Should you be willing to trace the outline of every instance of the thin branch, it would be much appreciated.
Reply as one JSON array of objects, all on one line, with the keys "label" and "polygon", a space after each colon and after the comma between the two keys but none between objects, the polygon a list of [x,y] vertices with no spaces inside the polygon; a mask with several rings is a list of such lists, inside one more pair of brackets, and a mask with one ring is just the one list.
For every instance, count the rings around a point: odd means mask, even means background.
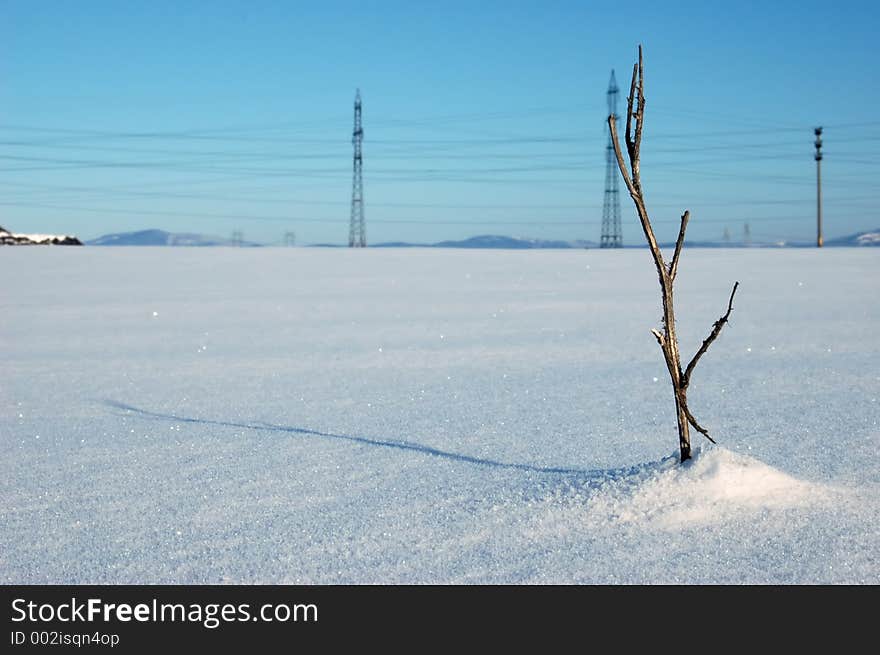
[{"label": "thin branch", "polygon": [[651,330],[661,348],[673,385],[675,386],[682,375],[681,371],[664,335],[656,328]]},{"label": "thin branch", "polygon": [[627,117],[625,135],[625,140],[631,161],[634,154],[633,150],[632,127],[633,110],[638,69],[638,64],[634,64],[629,95],[627,99]]},{"label": "thin branch", "polygon": [[[620,147],[616,125],[616,118],[612,113],[608,119],[613,145],[619,168],[623,177],[628,190],[631,196],[635,200],[638,194],[636,189],[633,184],[626,167]],[[629,125],[626,129],[629,130]],[[628,136],[626,141],[629,141]]]},{"label": "thin branch", "polygon": [[713,328],[709,335],[703,342],[701,346],[686,368],[682,381],[682,386],[686,389],[690,381],[690,377],[695,366],[721,332],[721,330],[728,321],[732,308],[732,303],[739,284],[738,280],[734,285],[730,297],[726,313],[713,324]]},{"label": "thin branch", "polygon": [[[640,221],[660,278],[662,288],[665,289],[669,281],[665,263],[663,259],[662,252],[657,243],[641,194],[641,190],[636,184],[634,178],[630,178],[620,147],[615,118],[613,114],[608,119],[611,134],[613,147],[619,168],[638,213]],[[638,171],[638,160],[633,160],[630,154],[631,163],[634,173]]]},{"label": "thin branch", "polygon": [[683,398],[680,398],[680,404],[688,421],[695,429],[706,437],[713,445],[718,443],[709,435],[708,431],[699,424],[691,413],[686,402]]},{"label": "thin branch", "polygon": [[[645,101],[644,92],[644,78],[642,58],[642,46],[639,44],[638,77],[638,102],[636,110],[636,119],[635,136],[634,140],[635,144],[635,152],[636,164],[638,164],[643,126]],[[634,171],[634,177],[638,177],[637,171]]]},{"label": "thin branch", "polygon": [[674,254],[670,265],[669,274],[671,280],[675,279],[677,272],[679,257],[684,241],[686,228],[689,218],[689,211],[685,211],[681,218],[681,222],[679,234],[676,243]]},{"label": "thin branch", "polygon": [[661,347],[665,349],[665,339],[663,335],[660,331],[656,329],[652,329],[651,332],[655,337]]}]

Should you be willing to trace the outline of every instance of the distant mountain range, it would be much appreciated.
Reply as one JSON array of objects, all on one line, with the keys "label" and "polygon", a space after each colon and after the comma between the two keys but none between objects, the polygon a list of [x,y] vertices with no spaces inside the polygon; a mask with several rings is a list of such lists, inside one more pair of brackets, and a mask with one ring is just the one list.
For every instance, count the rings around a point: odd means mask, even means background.
[{"label": "distant mountain range", "polygon": [[481,249],[560,249],[597,247],[596,242],[577,240],[573,241],[555,240],[549,240],[493,235],[481,235],[458,241],[451,240],[430,244],[423,244],[400,242],[375,243],[372,247],[382,248],[409,247],[458,248]]},{"label": "distant mountain range", "polygon": [[[190,233],[172,233],[157,229],[148,229],[139,231],[110,234],[86,241],[86,245],[95,246],[182,246],[197,247],[230,246],[240,245],[254,247],[263,245],[252,242],[243,242],[239,245],[231,239],[213,236]],[[433,244],[398,242],[391,242],[374,244],[369,247],[386,248],[428,247],[447,248],[522,249],[577,248],[597,247],[597,243],[586,241],[568,241],[521,238],[493,235],[482,235],[459,241],[445,241]],[[337,244],[314,244],[314,247],[342,247]]]},{"label": "distant mountain range", "polygon": [[257,243],[243,241],[239,243],[232,240],[220,237],[190,233],[171,233],[157,229],[149,229],[138,231],[104,235],[92,240],[86,241],[86,245],[95,246],[173,246],[196,247],[233,246],[256,247],[262,245]]},{"label": "distant mountain range", "polygon": [[[598,248],[597,242],[581,240],[549,240],[493,235],[481,235],[458,241],[444,241],[432,244],[401,242],[390,242],[371,244],[372,248],[409,248],[416,247],[482,249],[573,249]],[[190,233],[171,233],[156,229],[105,235],[85,242],[89,246],[185,246],[194,247],[231,246],[257,247],[263,244],[243,241],[239,243],[226,238]],[[853,247],[880,246],[880,228],[869,232],[862,232],[826,241],[825,245],[832,247]],[[742,243],[688,240],[685,244],[689,247],[714,248],[736,248],[747,247]],[[748,247],[778,248],[785,247],[815,247],[815,242],[780,241],[763,243],[753,242]],[[311,247],[342,247],[337,244],[315,244]],[[645,247],[644,242],[624,247]],[[675,243],[667,243],[661,247],[673,247]]]}]

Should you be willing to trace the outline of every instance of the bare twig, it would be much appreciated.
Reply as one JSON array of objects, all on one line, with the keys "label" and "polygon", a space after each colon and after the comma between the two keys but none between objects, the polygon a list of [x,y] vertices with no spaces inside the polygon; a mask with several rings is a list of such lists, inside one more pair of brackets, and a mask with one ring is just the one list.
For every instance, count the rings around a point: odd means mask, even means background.
[{"label": "bare twig", "polygon": [[687,418],[690,423],[696,430],[702,434],[713,444],[717,444],[717,442],[709,435],[708,431],[699,424],[691,413],[687,405],[686,401],[681,401],[681,405]]},{"label": "bare twig", "polygon": [[635,98],[635,93],[638,70],[638,64],[634,64],[629,95],[627,99],[627,117],[625,135],[625,141],[627,146],[627,150],[631,160],[634,157],[633,144],[632,119],[634,114],[633,109]]},{"label": "bare twig", "polygon": [[685,211],[681,218],[680,230],[677,239],[674,254],[669,269],[669,276],[673,281],[677,274],[678,262],[682,247],[684,242],[686,229],[689,218],[689,211]]},{"label": "bare twig", "polygon": [[656,329],[650,330],[657,340],[659,345],[665,350],[666,346],[665,344],[665,340],[663,335],[660,331]]},{"label": "bare twig", "polygon": [[683,385],[686,389],[690,381],[690,376],[692,372],[699,360],[719,335],[723,327],[728,321],[732,308],[733,299],[738,287],[739,283],[737,280],[734,285],[730,297],[726,313],[713,324],[713,328],[709,335],[703,342],[699,349],[685,369],[684,375],[682,381]]},{"label": "bare twig", "polygon": [[636,208],[643,231],[655,264],[661,289],[663,310],[662,331],[654,328],[652,332],[661,348],[675,393],[681,461],[689,459],[691,454],[689,431],[690,425],[715,444],[706,430],[695,419],[687,406],[686,394],[691,375],[698,361],[717,337],[732,311],[733,298],[739,283],[734,284],[727,311],[714,325],[712,331],[689,364],[686,370],[682,373],[680,352],[675,331],[675,319],[673,301],[673,284],[676,277],[689,217],[688,210],[682,215],[680,228],[671,262],[667,267],[652,227],[645,204],[640,177],[640,151],[644,122],[645,99],[642,49],[640,45],[638,62],[634,65],[627,105],[625,139],[629,161],[629,168],[625,162],[617,131],[616,118],[612,113],[608,119],[612,142],[619,169]]},{"label": "bare twig", "polygon": [[640,159],[640,149],[644,120],[645,97],[644,94],[644,76],[643,67],[642,48],[639,44],[638,75],[638,89],[637,87],[638,96],[635,132],[635,159],[633,163],[634,169],[634,177],[638,177],[637,173]]},{"label": "bare twig", "polygon": [[656,265],[661,275],[661,285],[664,284],[662,277],[666,274],[662,253],[656,240],[642,197],[642,193],[635,177],[638,173],[638,166],[633,166],[633,177],[631,178],[626,166],[620,146],[616,126],[616,118],[612,113],[608,119],[609,126],[618,166],[637,211],[641,225]]},{"label": "bare twig", "polygon": [[661,348],[667,368],[674,385],[681,377],[679,366],[674,357],[673,350],[669,348],[665,337],[659,330],[654,329],[650,330],[657,340]]},{"label": "bare twig", "polygon": [[[608,118],[612,139],[615,145],[615,152],[619,168],[627,188],[634,201],[638,193],[631,179],[619,147],[618,137],[616,125],[616,117],[612,114]],[[629,130],[629,116],[628,118],[627,130]],[[626,136],[627,144],[631,140]]]}]

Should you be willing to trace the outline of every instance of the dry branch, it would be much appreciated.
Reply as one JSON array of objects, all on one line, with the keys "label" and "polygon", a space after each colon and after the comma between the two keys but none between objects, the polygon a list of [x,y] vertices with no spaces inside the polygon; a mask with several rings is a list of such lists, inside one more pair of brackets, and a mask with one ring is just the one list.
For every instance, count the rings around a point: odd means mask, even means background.
[{"label": "dry branch", "polygon": [[681,218],[680,230],[677,239],[673,258],[669,270],[669,276],[673,282],[677,274],[678,262],[682,247],[684,242],[686,229],[689,218],[689,211],[685,211]]},{"label": "dry branch", "polygon": [[682,214],[680,228],[671,262],[667,267],[653,230],[644,201],[640,175],[640,151],[644,122],[645,97],[642,49],[639,45],[638,62],[634,65],[627,105],[625,140],[629,162],[628,168],[620,146],[615,115],[611,114],[608,119],[614,150],[620,171],[637,211],[642,228],[657,270],[661,290],[663,310],[662,331],[656,329],[652,331],[663,353],[673,387],[676,405],[681,461],[685,461],[691,457],[689,426],[693,427],[713,443],[708,431],[697,422],[687,405],[687,391],[693,370],[700,359],[717,338],[730,316],[733,299],[739,284],[735,283],[729,301],[727,311],[713,326],[712,330],[683,372],[675,327],[675,320],[673,298],[673,283],[676,277],[690,214],[688,210]]},{"label": "dry branch", "polygon": [[728,321],[732,308],[733,299],[738,288],[739,282],[737,281],[734,285],[729,300],[727,310],[724,315],[713,324],[713,329],[707,338],[702,342],[701,346],[684,371],[683,383],[685,387],[689,384],[691,374],[699,360],[705,353],[721,332],[721,330]]},{"label": "dry branch", "polygon": [[700,425],[693,416],[690,411],[687,405],[686,400],[683,400],[681,404],[684,412],[690,424],[698,431],[705,436],[708,440],[714,444],[717,443],[709,434],[707,430]]}]

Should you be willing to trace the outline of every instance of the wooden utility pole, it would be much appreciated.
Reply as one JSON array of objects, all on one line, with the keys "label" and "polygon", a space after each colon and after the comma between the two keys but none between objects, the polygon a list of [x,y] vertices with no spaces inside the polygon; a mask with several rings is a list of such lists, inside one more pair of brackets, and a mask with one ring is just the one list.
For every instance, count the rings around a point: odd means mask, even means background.
[{"label": "wooden utility pole", "polygon": [[821,165],[822,155],[821,151],[822,143],[821,137],[823,128],[818,126],[814,131],[816,137],[815,144],[816,151],[815,158],[817,165],[817,247],[823,247],[822,220],[822,206],[821,183]]}]

